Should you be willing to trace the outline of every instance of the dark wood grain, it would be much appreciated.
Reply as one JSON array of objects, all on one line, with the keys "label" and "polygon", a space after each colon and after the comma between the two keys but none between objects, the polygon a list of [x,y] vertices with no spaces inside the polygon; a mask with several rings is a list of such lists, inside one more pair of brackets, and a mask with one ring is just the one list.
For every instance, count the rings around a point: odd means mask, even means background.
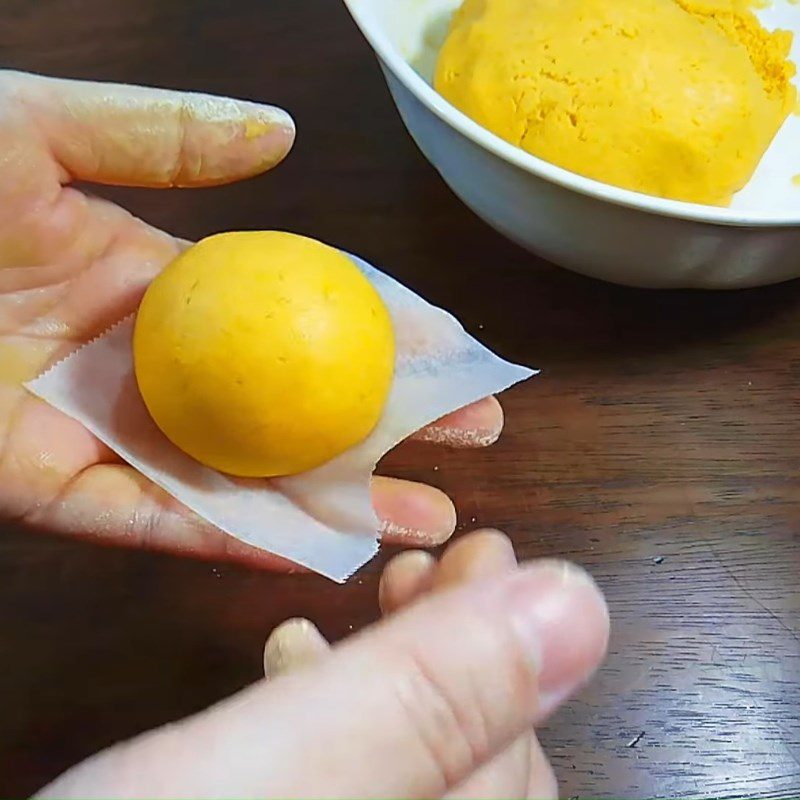
[{"label": "dark wood grain", "polygon": [[[543,368],[543,376],[506,395],[508,432],[496,447],[480,453],[448,453],[420,445],[406,447],[386,461],[385,471],[437,483],[454,495],[462,528],[495,525],[511,532],[521,557],[565,555],[589,567],[607,592],[613,616],[612,654],[597,680],[551,723],[543,735],[566,797],[780,797],[800,793],[800,284],[730,294],[644,293],[590,282],[537,261],[495,235],[460,205],[411,145],[389,100],[376,64],[339,3],[312,0],[1,0],[0,53],[4,65],[51,74],[205,90],[280,103],[293,111],[300,133],[294,155],[272,175],[231,187],[192,193],[110,192],[146,218],[188,238],[230,228],[284,227],[325,239],[362,254],[453,312],[501,354]],[[74,761],[120,738],[199,709],[259,677],[262,640],[270,628],[288,615],[310,615],[334,639],[374,619],[377,577],[384,554],[344,588],[317,578],[285,577],[140,553],[113,551],[5,528],[0,539],[0,796],[28,793]]]}]

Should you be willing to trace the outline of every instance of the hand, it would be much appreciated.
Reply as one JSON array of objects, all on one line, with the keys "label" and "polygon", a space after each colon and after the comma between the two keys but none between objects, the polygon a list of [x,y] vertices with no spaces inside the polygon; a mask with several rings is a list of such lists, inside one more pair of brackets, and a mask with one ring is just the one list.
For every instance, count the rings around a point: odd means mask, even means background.
[{"label": "hand", "polygon": [[553,797],[556,784],[531,730],[589,678],[605,654],[609,621],[602,595],[585,572],[564,562],[544,561],[517,568],[508,542],[495,533],[470,536],[453,545],[438,566],[427,556],[402,556],[386,569],[380,598],[388,618],[331,650],[309,624],[279,629],[265,651],[270,678],[187,720],[144,735],[99,754],[70,771],[41,792],[41,797],[343,797],[470,798]]},{"label": "hand", "polygon": [[[486,577],[514,570],[517,564],[512,544],[506,536],[494,531],[483,531],[466,536],[450,546],[439,563],[426,551],[412,550],[393,558],[384,570],[380,585],[379,599],[383,616],[387,617],[409,606],[423,597]],[[539,800],[553,800],[558,797],[557,780],[534,731],[529,730],[493,759],[476,771],[458,787],[448,793],[448,797],[464,800],[486,798],[535,798]],[[268,680],[320,661],[331,648],[322,635],[309,620],[295,619],[282,624],[271,635],[265,647],[264,658],[265,673]]]},{"label": "hand", "polygon": [[[186,245],[104,200],[87,196],[70,185],[71,180],[161,188],[210,186],[249,177],[270,169],[284,158],[294,141],[294,123],[283,110],[247,102],[134,87],[47,79],[26,74],[0,71],[0,515],[37,527],[112,544],[146,547],[209,558],[245,561],[261,566],[290,569],[288,562],[235,540],[197,517],[122,461],[82,426],[28,393],[22,384],[135,309],[148,283]],[[448,497],[429,486],[385,478],[374,478],[373,500],[386,540],[429,547],[448,539],[455,526],[455,511]],[[420,434],[421,438],[465,446],[489,444],[499,436],[503,420],[501,408],[493,397],[455,413]]]}]

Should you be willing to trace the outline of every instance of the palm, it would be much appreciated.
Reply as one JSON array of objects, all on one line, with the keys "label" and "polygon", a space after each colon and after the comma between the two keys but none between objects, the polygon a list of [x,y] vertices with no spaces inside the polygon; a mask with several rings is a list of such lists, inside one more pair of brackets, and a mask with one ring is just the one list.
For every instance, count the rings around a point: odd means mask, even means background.
[{"label": "palm", "polygon": [[[0,278],[0,514],[65,533],[121,543],[275,564],[275,560],[229,537],[200,520],[123,462],[81,425],[28,393],[22,384],[135,309],[147,284],[176,254],[183,244],[105,200],[89,197],[66,184],[70,178],[156,187],[221,183],[261,172],[279,162],[292,144],[291,120],[279,110],[248,104],[123,87],[51,81],[13,73],[0,73]],[[452,530],[452,508],[444,497],[427,487],[383,479],[375,488],[375,504],[391,530],[402,531],[413,541],[427,531],[441,540]],[[453,418],[451,425],[498,432],[502,419],[497,404],[488,401]]]}]

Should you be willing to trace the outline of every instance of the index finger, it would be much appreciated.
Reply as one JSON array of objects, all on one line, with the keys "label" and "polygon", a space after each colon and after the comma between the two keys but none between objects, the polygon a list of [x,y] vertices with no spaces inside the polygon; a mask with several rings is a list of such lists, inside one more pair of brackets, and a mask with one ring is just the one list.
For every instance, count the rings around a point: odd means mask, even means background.
[{"label": "index finger", "polygon": [[12,94],[31,118],[53,156],[71,178],[90,182],[149,187],[188,187],[221,184],[264,172],[284,158],[293,143],[295,128],[291,117],[278,107],[203,94],[117,84],[56,79],[23,73],[6,72],[2,79],[11,86]]}]

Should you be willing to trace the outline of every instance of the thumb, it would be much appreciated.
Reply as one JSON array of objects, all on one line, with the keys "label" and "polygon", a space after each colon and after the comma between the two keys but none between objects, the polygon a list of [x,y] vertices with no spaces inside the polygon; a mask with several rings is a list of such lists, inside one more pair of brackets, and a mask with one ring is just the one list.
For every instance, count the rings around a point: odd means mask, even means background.
[{"label": "thumb", "polygon": [[116,84],[54,79],[23,73],[4,73],[14,95],[35,123],[56,160],[71,178],[91,182],[153,187],[214,185],[229,182],[263,172],[278,163],[290,150],[294,136],[294,125],[290,116],[280,108],[201,94]]},{"label": "thumb", "polygon": [[61,797],[172,796],[219,797],[439,797],[462,781],[583,683],[596,668],[605,651],[608,632],[607,610],[598,589],[584,572],[561,562],[545,562],[426,599],[337,648],[316,666],[253,687],[190,720],[113,749],[75,769],[47,789],[44,795]]}]

